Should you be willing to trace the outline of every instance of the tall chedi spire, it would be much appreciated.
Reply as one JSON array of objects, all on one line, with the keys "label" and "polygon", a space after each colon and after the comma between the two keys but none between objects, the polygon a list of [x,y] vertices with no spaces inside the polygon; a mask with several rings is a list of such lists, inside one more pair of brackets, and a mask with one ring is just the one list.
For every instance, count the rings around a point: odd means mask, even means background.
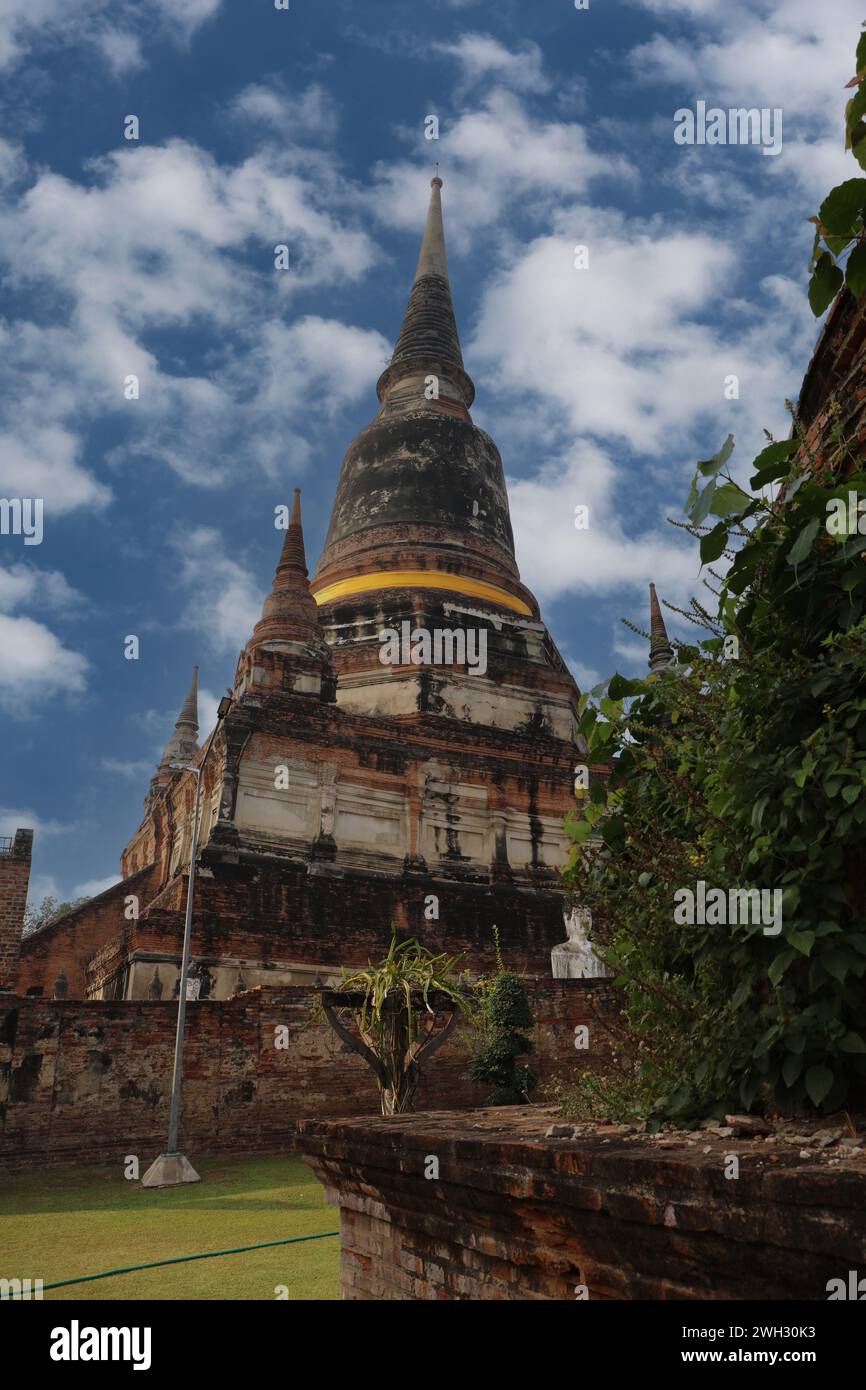
[{"label": "tall chedi spire", "polygon": [[675,663],[675,653],[668,637],[654,583],[650,583],[650,654],[648,664],[652,672],[658,672],[671,668]]},{"label": "tall chedi spire", "polygon": [[301,492],[296,487],[289,521],[271,590],[264,602],[261,616],[239,660],[235,686],[235,695],[240,695],[252,688],[278,686],[306,693],[320,693],[323,662],[327,657],[327,651],[319,630],[317,607],[310,590],[301,515]]},{"label": "tall chedi spire", "polygon": [[492,439],[473,423],[469,412],[476,391],[463,363],[449,280],[441,201],[442,179],[435,177],[417,267],[395,352],[376,386],[380,407],[372,423],[351,442],[344,459],[325,547],[311,587],[326,626],[335,612],[347,612],[362,599],[369,609],[372,595],[433,593],[531,619],[538,618],[538,603],[519,581],[501,457]]},{"label": "tall chedi spire", "polygon": [[198,749],[199,724],[198,719],[198,678],[199,668],[196,664],[193,671],[193,677],[172,734],[165,747],[156,772],[151,781],[149,794],[145,804],[147,806],[155,793],[163,786],[168,784],[175,775],[171,765],[180,762],[188,762],[193,759]]}]

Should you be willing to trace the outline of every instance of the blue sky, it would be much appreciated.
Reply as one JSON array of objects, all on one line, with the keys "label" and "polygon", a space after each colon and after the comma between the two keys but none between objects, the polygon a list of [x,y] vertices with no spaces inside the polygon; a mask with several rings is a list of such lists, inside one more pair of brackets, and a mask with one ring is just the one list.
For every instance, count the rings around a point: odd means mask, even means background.
[{"label": "blue sky", "polygon": [[[741,476],[770,431],[787,434],[785,397],[795,397],[818,330],[804,300],[811,214],[834,182],[860,172],[842,149],[842,109],[862,14],[855,0],[820,7],[797,0],[594,0],[581,12],[570,1],[294,0],[285,12],[262,0],[6,0],[0,33],[0,495],[44,498],[42,545],[0,535],[0,833],[36,828],[33,898],[96,892],[117,876],[119,852],[139,822],[146,785],[175,720],[195,661],[201,665],[203,734],[258,613],[280,550],[273,510],[301,485],[310,569],[319,556],[344,447],[375,411],[374,385],[394,342],[411,282],[434,161],[440,162],[453,289],[467,366],[478,387],[474,418],[495,437],[505,461],[520,568],[583,687],[614,670],[641,671],[647,654],[618,618],[646,622],[646,582],[680,603],[700,584],[693,545],[664,520],[679,515],[694,464],[734,432]],[[756,147],[684,147],[673,142],[674,111],[696,104],[782,108],[783,152],[768,158]],[[274,270],[276,244],[290,246],[290,271]],[[140,660],[124,660],[123,638],[139,635]],[[590,530],[574,530],[574,507],[590,506]],[[139,116],[140,140],[124,140],[124,117]],[[439,117],[439,141],[424,139],[426,116]],[[128,375],[140,378],[139,400],[123,398]],[[574,246],[589,247],[589,268],[575,269]],[[739,377],[739,399],[725,399],[725,378]]]}]

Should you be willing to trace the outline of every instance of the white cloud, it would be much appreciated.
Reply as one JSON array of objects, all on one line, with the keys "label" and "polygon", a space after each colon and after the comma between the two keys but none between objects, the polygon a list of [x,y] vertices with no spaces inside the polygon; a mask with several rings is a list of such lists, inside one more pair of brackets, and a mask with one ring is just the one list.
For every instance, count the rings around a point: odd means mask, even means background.
[{"label": "white cloud", "polygon": [[202,24],[215,15],[220,8],[221,0],[154,0],[157,10],[163,17],[170,28],[176,27],[187,39]]},{"label": "white cloud", "polygon": [[[718,8],[715,0],[634,0],[639,4],[656,14],[680,14],[698,18],[712,17]],[[757,11],[763,0],[752,0],[753,6]],[[736,6],[737,0],[733,0],[733,4],[729,7],[728,14]]]},{"label": "white cloud", "polygon": [[[29,381],[30,397],[23,401],[6,399],[7,429],[0,429],[0,454],[3,460],[3,478],[7,496],[38,497],[44,500],[44,524],[47,531],[54,518],[84,507],[98,512],[108,505],[112,495],[110,488],[92,476],[80,464],[82,441],[60,424],[41,425],[38,421],[41,389],[44,383],[46,393],[44,399],[47,415],[58,403],[52,399],[44,363],[34,363],[34,371]],[[0,367],[0,379],[26,381],[28,375],[20,358],[16,364],[9,364],[8,374]],[[10,332],[7,338],[21,340],[20,335]],[[5,336],[0,326],[0,345]],[[36,337],[45,338],[49,336],[37,332]]]},{"label": "white cloud", "polygon": [[54,875],[45,873],[33,872],[30,877],[27,905],[37,911],[41,906],[43,899],[47,897],[53,898],[57,902],[64,901],[64,895],[57,880]]},{"label": "white cloud", "polygon": [[24,604],[50,609],[53,613],[68,616],[81,610],[86,602],[83,596],[70,585],[63,574],[57,571],[40,571],[25,560],[5,569],[0,566],[0,611],[10,613]]},{"label": "white cloud", "polygon": [[[522,579],[544,601],[570,592],[599,595],[647,585],[651,579],[672,596],[686,596],[692,589],[698,565],[693,547],[664,525],[661,510],[630,512],[626,501],[632,493],[625,471],[618,468],[608,453],[587,441],[580,441],[566,457],[550,462],[529,479],[508,478],[508,486],[517,557]],[[575,529],[575,506],[589,507],[589,529]]]},{"label": "white cloud", "polygon": [[464,33],[456,41],[435,43],[433,50],[456,60],[461,70],[465,91],[489,76],[518,91],[542,93],[550,90],[551,83],[544,73],[542,51],[536,43],[527,40],[514,50],[508,48],[490,34]]},{"label": "white cloud", "polygon": [[616,656],[620,658],[628,674],[641,675],[646,675],[649,652],[648,644],[643,642],[618,623],[612,635],[611,647]]},{"label": "white cloud", "polygon": [[[471,245],[480,254],[478,234],[483,227],[496,228],[510,210],[531,204],[533,216],[540,219],[564,200],[582,195],[597,178],[616,178],[620,183],[633,181],[636,172],[627,159],[616,154],[601,154],[590,147],[584,128],[572,122],[545,121],[531,114],[516,94],[497,87],[485,95],[475,109],[462,112],[444,131],[448,154],[444,196],[450,246],[465,250]],[[406,160],[375,166],[375,185],[369,195],[370,209],[386,223],[416,233],[429,195],[429,148],[419,152],[418,164]]]},{"label": "white cloud", "polygon": [[198,702],[199,726],[199,742],[201,746],[214,728],[217,721],[217,710],[221,695],[216,695],[203,687],[199,689]]},{"label": "white cloud", "polygon": [[[782,113],[782,149],[779,157],[758,159],[760,183],[753,189],[753,221],[758,224],[772,216],[777,224],[789,222],[793,244],[802,243],[804,261],[812,240],[804,221],[837,182],[863,175],[852,156],[844,151],[844,106],[851,93],[844,90],[855,69],[855,51],[863,16],[860,0],[833,0],[832,5],[816,5],[810,0],[732,0],[724,6],[706,0],[633,0],[661,18],[677,14],[695,23],[694,31],[659,32],[633,49],[629,61],[638,81],[663,84],[671,92],[670,127],[672,139],[674,110],[703,98],[710,106],[779,108]],[[704,198],[712,189],[713,181],[731,170],[731,160],[721,147],[702,147],[700,151],[682,149],[679,157],[700,180],[697,190]],[[745,171],[757,150],[736,150],[734,157]]]},{"label": "white cloud", "polygon": [[35,835],[42,837],[56,836],[68,833],[71,827],[50,819],[45,819],[31,808],[17,808],[0,806],[0,836],[14,836],[17,829],[32,829]]},{"label": "white cloud", "polygon": [[[678,150],[675,162],[668,168],[663,176],[665,183],[673,187],[685,206],[698,200],[714,211],[743,213],[754,219],[756,211],[755,191],[745,177],[748,171],[744,168],[738,173],[730,167],[714,167],[705,157],[706,149],[684,147]],[[770,207],[765,210],[772,216]]]},{"label": "white cloud", "polygon": [[599,671],[577,659],[570,657],[567,653],[567,648],[560,647],[561,653],[578,684],[579,688],[582,692],[589,691],[601,681],[602,677]]},{"label": "white cloud", "polygon": [[234,115],[247,121],[274,129],[284,138],[287,133],[295,141],[300,134],[333,139],[338,125],[338,115],[336,103],[330,94],[321,84],[313,83],[296,95],[287,90],[284,83],[277,77],[266,81],[250,84],[241,91],[234,100],[231,108]]},{"label": "white cloud", "polygon": [[112,874],[101,878],[91,879],[78,884],[73,888],[71,896],[72,900],[82,897],[89,898],[94,897],[121,881],[120,874]]},{"label": "white cloud", "polygon": [[83,656],[69,649],[45,626],[29,618],[15,617],[0,613],[0,705],[9,715],[28,714],[31,705],[59,694],[80,694],[85,690],[88,663]]},{"label": "white cloud", "polygon": [[[132,456],[165,462],[188,481],[214,487],[243,467],[271,469],[308,424],[309,384],[325,385],[331,409],[376,379],[371,357],[388,354],[380,335],[310,318],[288,328],[275,317],[298,289],[357,280],[374,264],[377,254],[370,239],[331,212],[334,182],[297,171],[295,154],[272,146],[233,166],[221,166],[210,155],[181,140],[163,146],[118,150],[91,166],[92,184],[44,172],[0,214],[0,258],[15,289],[38,286],[43,306],[54,296],[55,322],[0,324],[0,426],[5,478],[18,489],[39,487],[49,518],[77,508],[106,506],[112,494],[87,465],[86,438],[91,420],[111,420],[124,439],[107,457],[114,466]],[[144,341],[148,332],[168,328],[195,328],[211,351],[207,376],[167,363]],[[290,246],[291,270],[283,274],[274,270],[274,245],[284,241]],[[139,378],[139,400],[125,400],[124,382],[131,373]],[[290,354],[300,348],[301,366]]]},{"label": "white cloud", "polygon": [[108,757],[100,759],[100,768],[104,771],[127,780],[138,782],[152,774],[154,769],[153,764],[145,760],[127,760]]},{"label": "white cloud", "polygon": [[211,488],[236,479],[243,464],[273,479],[284,479],[287,455],[296,478],[308,467],[313,447],[309,431],[309,402],[315,398],[320,415],[329,419],[349,404],[370,393],[391,349],[380,333],[309,315],[289,324],[275,318],[260,319],[247,337],[213,374],[212,379],[159,377],[157,403],[142,414],[135,440],[128,450],[161,459],[187,482]]},{"label": "white cloud", "polygon": [[[836,184],[854,177],[863,177],[863,172],[850,153],[843,148],[844,142],[838,131],[831,136],[822,139],[785,141],[780,159],[766,162],[772,163],[771,174],[779,186],[771,190],[774,196],[772,210],[779,216],[778,200],[782,201],[794,178],[800,191],[795,196],[800,210],[805,213],[806,209],[817,211],[826,196]],[[811,246],[812,229],[808,228],[808,239]]]},{"label": "white cloud", "polygon": [[99,32],[95,40],[115,76],[134,70],[144,65],[142,46],[138,36],[127,31],[109,28]]},{"label": "white cloud", "polygon": [[12,184],[24,174],[25,164],[23,153],[20,146],[5,138],[0,137],[0,188]]},{"label": "white cloud", "polygon": [[[261,614],[264,595],[250,572],[226,553],[222,536],[213,528],[203,526],[175,535],[174,544],[181,564],[180,581],[190,596],[182,617],[183,624],[202,634],[218,653],[236,653],[244,646]],[[275,564],[279,554],[275,546]]]},{"label": "white cloud", "polygon": [[283,467],[286,453],[290,452],[295,467],[303,467],[311,447],[306,432],[292,439],[290,449],[284,427],[306,420],[309,400],[316,399],[319,411],[331,419],[347,405],[368,395],[392,350],[382,334],[309,314],[288,326],[277,319],[262,324],[258,342],[245,360],[244,369],[254,387],[250,415],[262,416],[273,424],[270,441],[275,453],[261,456],[261,464],[273,473],[275,465]]},{"label": "white cloud", "polygon": [[86,658],[70,649],[45,625],[15,611],[25,604],[32,609],[48,608],[56,615],[67,615],[79,608],[82,598],[57,571],[38,571],[29,562],[21,562],[8,568],[0,568],[0,708],[10,715],[26,717],[35,705],[60,694],[80,694],[85,690],[88,665]]},{"label": "white cloud", "polygon": [[146,38],[169,36],[179,42],[187,42],[198,27],[218,11],[222,0],[75,0],[75,12],[71,15],[68,0],[3,0],[0,16],[0,69],[9,69],[52,48],[90,46],[102,55],[114,73],[119,74],[140,63],[140,36]]},{"label": "white cloud", "polygon": [[789,137],[835,132],[841,141],[844,85],[853,74],[855,49],[863,15],[860,0],[833,0],[832,5],[816,5],[810,0],[735,0],[723,6],[698,0],[640,0],[644,7],[658,14],[680,12],[699,20],[697,32],[674,38],[659,33],[632,51],[632,68],[640,79],[682,87],[686,98],[701,97],[714,104],[782,107]]},{"label": "white cloud", "polygon": [[[760,285],[764,303],[734,304],[731,293],[737,270],[735,248],[705,235],[583,207],[557,215],[558,236],[541,236],[518,251],[486,285],[468,358],[517,413],[526,395],[546,401],[557,423],[573,438],[585,435],[625,443],[637,454],[664,456],[668,469],[699,427],[724,437],[729,427],[758,445],[763,427],[786,431],[784,401],[796,355],[805,354],[814,332],[812,319],[799,288],[776,276]],[[720,303],[738,311],[738,326],[723,330],[698,321]],[[724,399],[724,383],[729,374],[739,376],[741,397],[735,404]],[[589,269],[575,269],[574,246],[589,246]]]},{"label": "white cloud", "polygon": [[[765,427],[784,437],[789,425],[783,402],[814,337],[814,323],[801,288],[781,276],[765,277],[749,300],[736,298],[740,264],[738,244],[658,218],[633,219],[585,203],[551,210],[551,232],[507,247],[484,287],[466,357],[476,377],[494,391],[499,410],[488,405],[507,462],[531,449],[531,476],[508,479],[518,560],[524,580],[546,601],[568,592],[603,594],[630,589],[644,594],[651,579],[675,601],[683,602],[699,582],[695,545],[665,524],[665,514],[679,515],[696,457],[705,457],[732,430],[738,442],[734,474],[748,476],[750,460],[762,445]],[[574,530],[575,506],[590,507],[590,529]],[[726,382],[735,375],[739,381],[739,400],[725,399]],[[588,269],[574,266],[577,246],[589,248]],[[744,195],[741,207],[751,216],[750,199]]]}]

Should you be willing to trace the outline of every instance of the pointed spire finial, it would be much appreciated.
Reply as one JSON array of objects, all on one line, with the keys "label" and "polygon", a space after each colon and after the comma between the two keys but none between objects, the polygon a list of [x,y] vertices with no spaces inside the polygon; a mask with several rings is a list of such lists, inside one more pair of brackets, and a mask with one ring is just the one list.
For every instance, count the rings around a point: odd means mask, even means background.
[{"label": "pointed spire finial", "polygon": [[439,394],[461,403],[468,412],[474,399],[475,388],[464,367],[451,295],[442,211],[441,192],[443,181],[437,172],[431,180],[431,190],[422,242],[410,296],[400,333],[389,365],[377,383],[377,395],[383,403],[397,384],[413,377],[417,383],[431,373],[439,382]]},{"label": "pointed spire finial", "polygon": [[444,183],[437,173],[431,181],[431,193],[423,238],[415,275],[415,283],[427,276],[433,275],[448,279],[448,270],[440,191]]},{"label": "pointed spire finial", "polygon": [[292,574],[299,575],[306,579],[308,573],[306,561],[301,512],[301,489],[295,488],[289,522],[275,576],[274,590],[293,587]]},{"label": "pointed spire finial", "polygon": [[651,671],[656,672],[670,668],[675,662],[675,653],[668,636],[655,586],[651,581],[649,586],[650,594],[650,654],[648,663]]}]

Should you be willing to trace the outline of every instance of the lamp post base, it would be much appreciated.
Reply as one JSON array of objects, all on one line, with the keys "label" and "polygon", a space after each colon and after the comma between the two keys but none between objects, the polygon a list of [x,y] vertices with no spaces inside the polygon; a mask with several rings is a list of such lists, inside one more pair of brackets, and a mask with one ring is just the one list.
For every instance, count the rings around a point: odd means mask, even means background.
[{"label": "lamp post base", "polygon": [[155,1160],[141,1179],[141,1187],[154,1187],[159,1188],[202,1181],[201,1179],[185,1156],[178,1153],[164,1153]]}]

